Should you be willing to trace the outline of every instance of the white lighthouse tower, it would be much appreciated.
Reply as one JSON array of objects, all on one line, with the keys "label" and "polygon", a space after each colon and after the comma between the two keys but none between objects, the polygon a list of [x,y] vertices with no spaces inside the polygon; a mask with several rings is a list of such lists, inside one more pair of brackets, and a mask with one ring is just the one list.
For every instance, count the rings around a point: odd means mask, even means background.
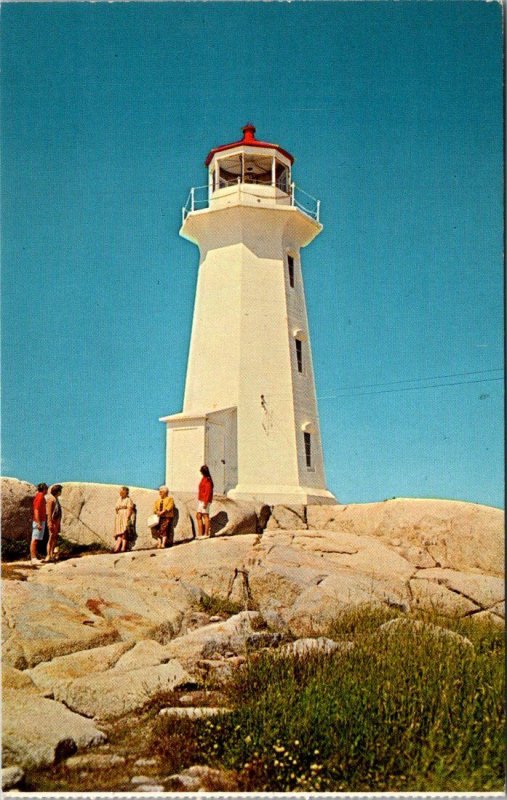
[{"label": "white lighthouse tower", "polygon": [[241,140],[212,149],[207,158],[208,186],[191,190],[183,215],[180,234],[200,247],[200,259],[191,340],[182,413],[160,418],[167,425],[166,480],[172,491],[195,492],[201,464],[207,463],[215,484],[215,492],[236,499],[253,499],[272,504],[297,504],[337,502],[326,489],[300,253],[323,229],[319,221],[319,202],[296,190],[290,174],[294,158],[278,145],[256,140],[254,125],[245,125]]}]

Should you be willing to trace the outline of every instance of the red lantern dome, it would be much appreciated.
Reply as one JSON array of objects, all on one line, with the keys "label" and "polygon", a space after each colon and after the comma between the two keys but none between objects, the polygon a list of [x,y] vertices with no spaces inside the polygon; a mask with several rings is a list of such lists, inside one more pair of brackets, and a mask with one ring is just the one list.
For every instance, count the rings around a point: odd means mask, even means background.
[{"label": "red lantern dome", "polygon": [[208,166],[216,153],[222,152],[236,147],[243,146],[275,149],[289,160],[291,164],[294,162],[294,157],[289,153],[277,144],[257,140],[255,137],[256,128],[252,123],[248,123],[242,128],[243,134],[243,139],[214,148],[210,151],[204,164]]}]

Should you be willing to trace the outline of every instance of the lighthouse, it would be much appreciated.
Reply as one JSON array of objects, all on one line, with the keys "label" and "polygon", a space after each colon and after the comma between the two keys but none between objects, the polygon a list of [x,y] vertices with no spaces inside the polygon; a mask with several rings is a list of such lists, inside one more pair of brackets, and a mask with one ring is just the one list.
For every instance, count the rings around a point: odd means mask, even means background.
[{"label": "lighthouse", "polygon": [[201,464],[207,463],[214,481],[216,494],[274,504],[300,504],[337,502],[326,488],[300,252],[321,232],[319,201],[298,189],[292,179],[293,156],[277,144],[257,140],[255,126],[247,123],[240,140],[211,149],[205,161],[208,172],[208,185],[191,189],[182,216],[180,235],[197,245],[200,253],[194,312],[182,412],[159,418],[166,426],[166,482],[174,492],[195,492]]}]

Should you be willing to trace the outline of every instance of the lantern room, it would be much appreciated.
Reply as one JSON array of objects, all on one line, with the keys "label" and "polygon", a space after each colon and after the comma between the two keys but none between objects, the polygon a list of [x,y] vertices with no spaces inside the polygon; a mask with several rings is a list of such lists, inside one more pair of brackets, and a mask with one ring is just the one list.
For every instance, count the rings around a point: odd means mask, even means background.
[{"label": "lantern room", "polygon": [[255,138],[255,127],[250,123],[242,128],[243,136],[241,140],[212,149],[208,155],[205,163],[209,170],[209,191],[211,196],[224,189],[241,185],[253,185],[259,187],[268,187],[278,193],[289,195],[291,190],[291,166],[294,160],[291,155],[276,144],[260,141]]},{"label": "lantern room", "polygon": [[283,206],[293,206],[319,224],[320,201],[310,195],[294,183],[292,175],[293,156],[277,144],[259,140],[255,136],[256,127],[250,122],[242,128],[243,139],[213,148],[208,154],[205,164],[208,169],[208,181],[206,185],[191,188],[185,204],[182,209],[182,225],[180,234],[194,242],[194,234],[187,223],[189,215],[199,214],[208,210],[213,211],[238,205],[271,208]]}]

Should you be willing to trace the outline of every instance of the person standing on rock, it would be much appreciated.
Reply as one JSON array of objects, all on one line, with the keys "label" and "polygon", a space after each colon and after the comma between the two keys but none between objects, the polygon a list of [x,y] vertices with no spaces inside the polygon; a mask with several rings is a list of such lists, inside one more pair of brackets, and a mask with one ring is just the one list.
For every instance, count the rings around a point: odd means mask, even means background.
[{"label": "person standing on rock", "polygon": [[205,464],[200,469],[202,477],[199,485],[198,492],[197,515],[196,513],[198,532],[197,538],[209,537],[210,533],[210,508],[213,497],[213,483],[209,469]]},{"label": "person standing on rock", "polygon": [[46,501],[45,497],[48,490],[47,483],[40,483],[37,487],[37,492],[33,500],[32,531],[30,549],[31,563],[35,565],[43,563],[38,557],[37,547],[39,542],[43,540],[46,527],[46,522],[47,518],[46,511]]},{"label": "person standing on rock", "polygon": [[115,508],[115,521],[114,536],[116,543],[114,550],[115,553],[120,552],[126,552],[128,545],[130,536],[129,531],[134,522],[135,512],[135,506],[129,495],[129,488],[123,485],[119,491],[120,496]]},{"label": "person standing on rock", "polygon": [[159,519],[159,524],[152,528],[152,535],[158,539],[157,548],[162,549],[166,547],[168,542],[172,547],[174,534],[173,530],[174,510],[174,501],[173,497],[169,495],[169,490],[167,486],[161,486],[159,489],[159,496],[154,505],[154,514],[158,515]]},{"label": "person standing on rock", "polygon": [[56,484],[51,487],[49,494],[46,497],[46,506],[47,524],[49,531],[49,536],[47,548],[47,554],[45,558],[47,562],[54,560],[55,554],[55,549],[60,531],[61,527],[62,510],[59,498],[62,492],[62,485]]}]

